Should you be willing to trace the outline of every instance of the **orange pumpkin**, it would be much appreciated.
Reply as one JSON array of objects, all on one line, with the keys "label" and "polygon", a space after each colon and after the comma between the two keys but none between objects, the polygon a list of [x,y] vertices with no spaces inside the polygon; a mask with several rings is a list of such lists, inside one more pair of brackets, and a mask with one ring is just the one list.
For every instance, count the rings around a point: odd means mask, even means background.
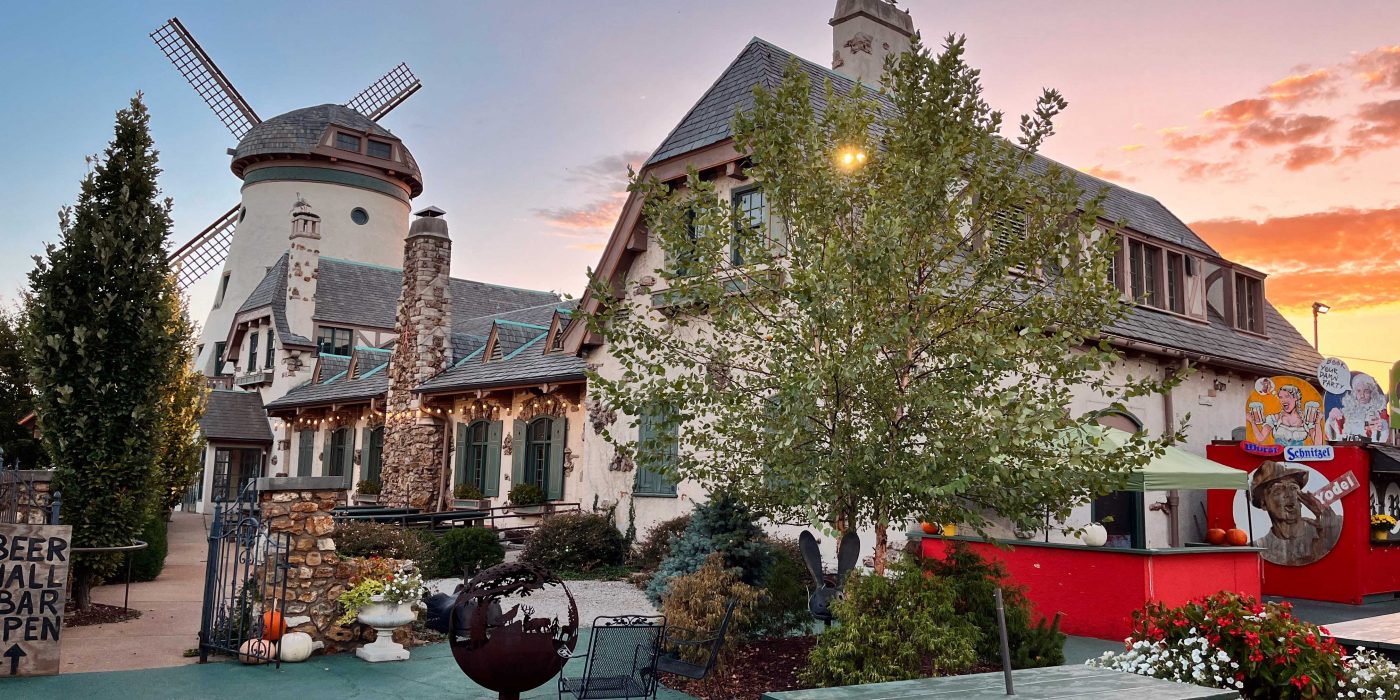
[{"label": "orange pumpkin", "polygon": [[936,526],[929,522],[925,521],[921,523],[921,527],[922,531],[926,534],[935,534],[939,531]]},{"label": "orange pumpkin", "polygon": [[1221,528],[1210,528],[1206,534],[1206,539],[1209,544],[1218,546],[1224,544],[1227,532]]},{"label": "orange pumpkin", "polygon": [[1243,530],[1237,528],[1233,528],[1225,532],[1225,539],[1228,544],[1232,546],[1241,546],[1246,545],[1249,541],[1248,534]]},{"label": "orange pumpkin", "polygon": [[264,613],[262,618],[263,626],[263,639],[271,641],[277,641],[285,633],[286,629],[285,621],[280,611],[272,610]]}]

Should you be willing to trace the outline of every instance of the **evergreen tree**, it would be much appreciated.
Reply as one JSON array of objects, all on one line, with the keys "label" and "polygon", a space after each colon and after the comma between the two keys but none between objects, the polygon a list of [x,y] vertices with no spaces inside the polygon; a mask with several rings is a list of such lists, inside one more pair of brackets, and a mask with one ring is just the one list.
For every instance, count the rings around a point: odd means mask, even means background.
[{"label": "evergreen tree", "polygon": [[165,365],[165,377],[159,393],[160,415],[158,422],[159,438],[152,481],[153,517],[165,522],[173,508],[180,503],[201,472],[201,456],[206,445],[197,424],[205,410],[208,391],[205,376],[194,369],[194,331],[182,298],[179,294],[167,294],[161,309],[167,330],[179,341],[172,345],[172,355]]},{"label": "evergreen tree", "polygon": [[599,308],[587,317],[588,328],[606,339],[610,373],[589,372],[589,391],[629,414],[664,416],[657,432],[679,430],[682,446],[673,464],[657,465],[625,437],[606,436],[642,466],[738,493],[761,514],[781,522],[822,526],[834,531],[875,529],[874,569],[882,573],[889,554],[889,529],[918,519],[962,524],[980,532],[997,520],[1022,530],[1043,528],[1047,514],[1063,520],[1077,504],[1114,489],[1176,436],[1155,440],[1141,434],[1117,450],[1095,443],[1093,417],[1068,413],[1077,392],[1093,391],[1104,404],[1114,406],[1172,383],[1114,373],[1120,354],[1102,338],[1129,310],[1110,277],[1117,239],[1101,226],[1103,192],[1083,192],[1068,171],[1035,157],[1067,102],[1048,90],[1021,122],[1015,143],[1001,136],[1003,117],[984,101],[978,71],[965,63],[963,39],[951,36],[941,54],[931,53],[916,38],[910,51],[888,59],[881,95],[817,84],[794,60],[779,86],[754,88],[753,106],[733,119],[734,147],[748,158],[744,170],[767,204],[740,212],[709,178],[691,171],[683,188],[653,178],[634,181],[648,238],[665,254],[665,265],[642,273],[654,277],[654,287],[616,287],[600,276],[592,281]]},{"label": "evergreen tree", "polygon": [[46,463],[42,457],[43,453],[38,442],[32,435],[29,427],[18,425],[19,421],[34,410],[34,395],[21,349],[21,337],[24,321],[24,309],[7,309],[0,306],[0,448],[4,465],[11,468],[42,468]]},{"label": "evergreen tree", "polygon": [[[44,448],[56,470],[54,488],[63,494],[62,522],[72,525],[75,547],[127,546],[138,536],[152,500],[151,481],[160,444],[161,392],[179,342],[164,313],[176,293],[164,244],[171,224],[169,200],[160,198],[157,156],[149,129],[149,114],[139,94],[116,115],[115,136],[103,155],[94,159],[75,206],[60,212],[60,243],[48,247],[30,274],[30,303],[25,345]],[[82,609],[91,606],[90,587],[114,570],[119,557],[109,555],[76,556],[73,563],[73,598]]]},{"label": "evergreen tree", "polygon": [[702,568],[711,555],[718,554],[724,568],[736,571],[740,581],[751,586],[761,585],[772,561],[772,551],[753,511],[731,492],[722,490],[713,494],[709,500],[696,506],[685,530],[672,540],[670,552],[661,563],[646,590],[648,597],[657,605],[669,593],[672,583],[677,577],[694,573]]}]

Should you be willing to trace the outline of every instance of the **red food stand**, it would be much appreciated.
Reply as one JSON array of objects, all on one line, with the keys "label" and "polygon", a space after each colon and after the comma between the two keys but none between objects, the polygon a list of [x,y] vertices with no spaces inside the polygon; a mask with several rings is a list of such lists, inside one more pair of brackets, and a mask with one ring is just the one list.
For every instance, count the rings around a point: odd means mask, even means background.
[{"label": "red food stand", "polygon": [[1246,452],[1243,443],[1223,442],[1208,446],[1207,456],[1214,461],[1251,473],[1251,490],[1244,492],[1213,490],[1208,493],[1208,521],[1210,527],[1252,529],[1251,543],[1267,545],[1280,539],[1266,510],[1243,507],[1242,501],[1267,485],[1266,481],[1293,480],[1301,485],[1304,503],[1292,506],[1303,523],[1303,536],[1316,540],[1312,547],[1263,546],[1262,594],[1355,604],[1383,598],[1391,599],[1400,591],[1400,540],[1373,542],[1369,519],[1374,507],[1389,508],[1385,496],[1400,489],[1400,450],[1376,445],[1340,444],[1318,448],[1299,448],[1277,456],[1260,456]]}]

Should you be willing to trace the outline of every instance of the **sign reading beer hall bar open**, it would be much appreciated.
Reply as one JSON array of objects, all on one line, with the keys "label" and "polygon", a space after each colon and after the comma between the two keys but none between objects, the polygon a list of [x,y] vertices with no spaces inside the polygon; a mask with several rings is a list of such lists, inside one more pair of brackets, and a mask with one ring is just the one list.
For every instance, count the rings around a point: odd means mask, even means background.
[{"label": "sign reading beer hall bar open", "polygon": [[61,631],[70,554],[71,526],[0,524],[0,678],[16,676],[53,675],[59,672]]}]

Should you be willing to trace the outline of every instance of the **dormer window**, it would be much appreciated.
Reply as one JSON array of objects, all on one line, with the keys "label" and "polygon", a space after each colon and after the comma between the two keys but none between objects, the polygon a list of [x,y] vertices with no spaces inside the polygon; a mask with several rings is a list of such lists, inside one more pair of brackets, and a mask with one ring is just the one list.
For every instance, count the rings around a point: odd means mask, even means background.
[{"label": "dormer window", "polygon": [[1263,280],[1236,271],[1234,288],[1235,294],[1235,326],[1242,330],[1261,334],[1265,333],[1263,284]]},{"label": "dormer window", "polygon": [[367,145],[367,154],[371,157],[389,160],[392,156],[392,145],[386,142],[369,139]]},{"label": "dormer window", "polygon": [[342,132],[337,132],[335,136],[335,147],[339,149],[357,153],[361,152],[361,141],[360,137]]}]

